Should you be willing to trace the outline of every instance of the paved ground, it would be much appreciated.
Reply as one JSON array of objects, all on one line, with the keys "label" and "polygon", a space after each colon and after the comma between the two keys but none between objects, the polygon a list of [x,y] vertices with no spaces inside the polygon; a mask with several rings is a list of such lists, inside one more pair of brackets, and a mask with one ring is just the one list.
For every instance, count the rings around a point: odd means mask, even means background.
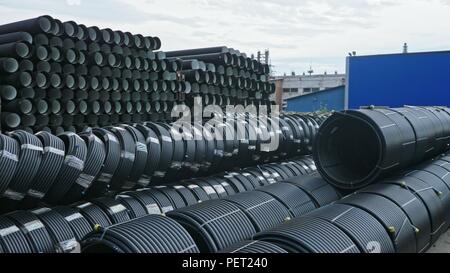
[{"label": "paved ground", "polygon": [[447,231],[447,232],[442,235],[439,239],[428,251],[428,253],[450,253],[450,230]]}]

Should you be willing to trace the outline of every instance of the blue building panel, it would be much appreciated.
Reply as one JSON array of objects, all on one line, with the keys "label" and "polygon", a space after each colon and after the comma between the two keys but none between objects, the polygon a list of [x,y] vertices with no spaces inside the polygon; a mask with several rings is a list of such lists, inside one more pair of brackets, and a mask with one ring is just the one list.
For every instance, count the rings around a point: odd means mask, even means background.
[{"label": "blue building panel", "polygon": [[420,106],[441,105],[450,106],[450,51],[444,51],[440,52],[435,52],[362,56],[348,57],[347,64],[347,102],[348,108],[357,108],[371,105],[397,107],[405,105],[416,105]]},{"label": "blue building panel", "polygon": [[338,87],[316,92],[309,94],[287,99],[287,106],[286,111],[305,112],[312,112],[324,110],[334,110],[339,111],[344,109],[345,91],[345,87],[343,86]]}]

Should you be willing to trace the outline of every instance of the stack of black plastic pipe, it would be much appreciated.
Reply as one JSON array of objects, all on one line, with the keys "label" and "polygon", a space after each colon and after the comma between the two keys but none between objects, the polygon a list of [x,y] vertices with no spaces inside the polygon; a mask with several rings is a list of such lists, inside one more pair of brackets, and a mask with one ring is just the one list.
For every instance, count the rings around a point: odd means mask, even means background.
[{"label": "stack of black plastic pipe", "polygon": [[[222,106],[240,103],[259,105],[268,105],[267,95],[274,91],[274,86],[268,83],[268,66],[259,63],[234,50],[226,49],[227,53],[215,55],[231,57],[224,61],[220,57],[214,58],[207,54],[196,55],[198,59],[182,56],[176,59],[173,51],[167,57],[165,52],[159,51],[161,42],[159,38],[93,26],[89,27],[72,21],[62,22],[49,16],[40,17],[0,26],[0,94],[2,101],[1,123],[3,130],[23,129],[29,132],[44,131],[58,133],[65,131],[78,132],[89,126],[103,126],[134,122],[172,120],[171,113],[174,105],[179,104],[192,103],[192,94],[204,94],[203,102],[207,105],[213,104]],[[205,49],[209,52],[213,49]]]},{"label": "stack of black plastic pipe", "polygon": [[[164,186],[155,186],[137,190],[124,192],[111,197],[94,198],[87,202],[79,202],[69,206],[41,207],[27,211],[17,211],[0,216],[0,250],[7,253],[50,252],[67,252],[76,251],[78,243],[85,239],[84,247],[89,251],[146,252],[150,253],[161,252],[169,253],[180,252],[198,252],[197,243],[183,227],[176,222],[160,215],[175,210],[201,203],[213,205],[212,201],[258,189],[262,190],[255,195],[271,195],[281,199],[284,205],[278,205],[287,216],[300,214],[297,197],[309,199],[307,192],[318,192],[305,185],[279,187],[277,182],[295,175],[315,173],[314,165],[310,158],[305,157],[280,164],[272,164],[262,165],[257,168],[250,168],[224,176],[217,176],[201,179],[194,179]],[[107,240],[122,246],[112,249],[100,246]],[[316,206],[312,203],[300,210],[304,213]],[[235,200],[241,200],[246,195],[242,195]]]},{"label": "stack of black plastic pipe", "polygon": [[182,50],[166,52],[166,55],[169,59],[178,60],[182,67],[181,73],[183,78],[191,84],[191,94],[189,103],[192,103],[193,98],[201,97],[204,105],[210,105],[210,104],[222,106],[238,104],[246,106],[249,105],[263,105],[270,106],[269,95],[275,92],[275,86],[269,82],[270,67],[266,64],[262,64],[246,56],[246,54],[234,49],[223,46],[217,47],[193,49]]}]

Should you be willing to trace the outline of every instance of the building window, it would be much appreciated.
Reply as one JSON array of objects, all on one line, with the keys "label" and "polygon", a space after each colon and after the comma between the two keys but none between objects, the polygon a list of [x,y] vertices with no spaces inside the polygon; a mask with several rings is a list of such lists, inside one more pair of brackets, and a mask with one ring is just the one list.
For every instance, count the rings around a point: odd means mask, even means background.
[{"label": "building window", "polygon": [[283,88],[283,92],[285,93],[289,93],[290,91],[290,89],[288,88]]},{"label": "building window", "polygon": [[320,91],[320,88],[311,88],[312,92],[315,92]]},{"label": "building window", "polygon": [[299,89],[298,91],[298,88],[291,88],[291,92],[296,93],[298,93]]},{"label": "building window", "polygon": [[312,91],[311,88],[303,88],[303,93],[310,93]]}]

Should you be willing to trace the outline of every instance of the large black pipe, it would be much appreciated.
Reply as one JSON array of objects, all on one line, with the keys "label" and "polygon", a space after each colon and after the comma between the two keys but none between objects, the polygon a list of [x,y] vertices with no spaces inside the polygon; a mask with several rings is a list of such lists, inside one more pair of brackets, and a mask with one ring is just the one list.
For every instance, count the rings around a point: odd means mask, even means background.
[{"label": "large black pipe", "polygon": [[326,120],[320,128],[314,146],[314,158],[319,171],[326,180],[333,185],[340,188],[350,190],[358,189],[368,185],[382,177],[442,153],[449,149],[450,141],[450,109],[443,107],[429,107],[373,108],[352,110],[336,113]]},{"label": "large black pipe", "polygon": [[9,24],[1,25],[0,28],[0,34],[15,32],[25,31],[32,34],[41,33],[51,33],[52,24],[54,19],[50,16],[44,15],[45,16],[40,16],[36,18],[15,22]]},{"label": "large black pipe", "polygon": [[196,49],[191,49],[174,51],[170,51],[166,52],[166,56],[169,57],[176,57],[180,56],[197,55],[206,54],[223,53],[227,53],[229,52],[228,48],[224,46],[219,46],[221,47],[200,48]]}]

